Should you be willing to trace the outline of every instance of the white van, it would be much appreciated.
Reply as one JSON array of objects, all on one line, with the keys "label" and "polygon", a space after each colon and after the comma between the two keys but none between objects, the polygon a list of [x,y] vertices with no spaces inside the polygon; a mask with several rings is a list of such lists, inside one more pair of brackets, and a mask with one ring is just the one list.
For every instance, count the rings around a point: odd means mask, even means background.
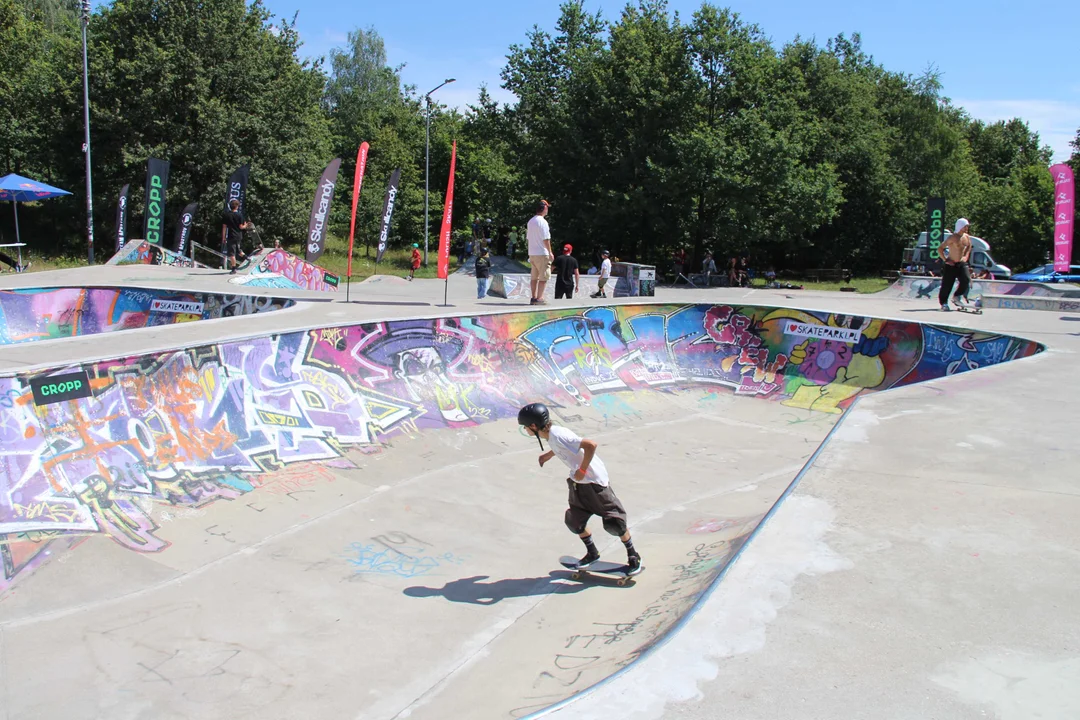
[{"label": "white van", "polygon": [[[974,236],[969,236],[972,243],[972,250],[969,262],[969,266],[973,274],[985,270],[989,271],[994,279],[1008,279],[1011,275],[1011,270],[1007,267],[996,262],[990,254],[990,245],[984,240]],[[904,249],[904,266],[927,266],[931,265],[928,249],[927,233],[923,232],[917,237],[915,247]]]}]

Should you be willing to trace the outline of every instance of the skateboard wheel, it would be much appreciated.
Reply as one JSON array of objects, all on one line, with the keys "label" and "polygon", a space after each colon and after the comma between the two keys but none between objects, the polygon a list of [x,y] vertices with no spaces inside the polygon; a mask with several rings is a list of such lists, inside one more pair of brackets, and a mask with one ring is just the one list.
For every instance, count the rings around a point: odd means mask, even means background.
[{"label": "skateboard wheel", "polygon": [[627,580],[628,579],[625,578],[617,580],[617,584],[619,586],[624,586],[627,584]]},{"label": "skateboard wheel", "polygon": [[576,572],[572,573],[571,578],[573,580],[580,580],[582,576],[580,572]]}]

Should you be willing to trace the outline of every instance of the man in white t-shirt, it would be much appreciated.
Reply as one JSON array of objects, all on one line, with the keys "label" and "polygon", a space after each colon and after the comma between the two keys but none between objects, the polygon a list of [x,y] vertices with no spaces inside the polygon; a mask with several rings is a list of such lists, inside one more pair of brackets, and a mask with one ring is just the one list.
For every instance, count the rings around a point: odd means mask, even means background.
[{"label": "man in white t-shirt", "polygon": [[596,454],[597,442],[580,437],[570,429],[552,425],[548,408],[543,403],[533,403],[520,409],[517,422],[531,435],[537,437],[543,450],[541,439],[549,440],[550,450],[539,456],[540,467],[555,456],[570,468],[573,476],[567,478],[569,493],[568,508],[564,517],[565,525],[582,540],[588,552],[577,563],[577,568],[584,568],[595,563],[600,556],[587,525],[593,515],[601,516],[606,532],[620,537],[626,550],[629,574],[636,574],[641,569],[641,559],[634,546],[627,525],[627,516],[623,505],[610,486],[607,470],[601,459]]},{"label": "man in white t-shirt", "polygon": [[605,288],[607,281],[611,274],[612,263],[609,257],[610,253],[606,249],[601,251],[602,262],[600,268],[597,292],[591,295],[592,298],[607,298]]},{"label": "man in white t-shirt", "polygon": [[554,259],[554,255],[551,246],[551,238],[549,226],[545,218],[549,210],[549,203],[545,200],[540,200],[537,204],[536,213],[527,224],[526,235],[531,272],[531,304],[546,304],[544,297],[544,291],[551,274],[551,265]]}]

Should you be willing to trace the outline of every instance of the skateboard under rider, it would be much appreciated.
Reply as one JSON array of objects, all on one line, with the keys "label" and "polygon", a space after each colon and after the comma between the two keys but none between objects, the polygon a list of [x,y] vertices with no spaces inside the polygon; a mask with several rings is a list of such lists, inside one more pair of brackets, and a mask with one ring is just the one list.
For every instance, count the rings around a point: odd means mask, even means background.
[{"label": "skateboard under rider", "polygon": [[571,556],[562,556],[559,561],[561,565],[574,572],[570,577],[574,580],[579,580],[586,576],[593,575],[615,578],[617,586],[625,586],[635,576],[644,571],[644,566],[631,570],[628,565],[600,560],[583,567],[579,565],[579,560]]}]

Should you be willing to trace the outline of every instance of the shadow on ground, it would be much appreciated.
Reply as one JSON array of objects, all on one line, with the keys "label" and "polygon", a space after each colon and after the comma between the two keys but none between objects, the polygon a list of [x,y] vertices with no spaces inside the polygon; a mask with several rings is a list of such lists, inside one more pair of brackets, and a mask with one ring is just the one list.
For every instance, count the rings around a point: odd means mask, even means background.
[{"label": "shadow on ground", "polygon": [[486,583],[480,581],[488,579],[489,576],[475,576],[448,582],[440,588],[417,586],[407,588],[403,591],[405,595],[419,598],[441,596],[450,602],[490,605],[509,598],[546,595],[556,593],[568,594],[580,592],[589,586],[584,585],[568,584],[561,582],[570,579],[570,572],[552,571],[547,577],[517,578],[508,578]]}]

